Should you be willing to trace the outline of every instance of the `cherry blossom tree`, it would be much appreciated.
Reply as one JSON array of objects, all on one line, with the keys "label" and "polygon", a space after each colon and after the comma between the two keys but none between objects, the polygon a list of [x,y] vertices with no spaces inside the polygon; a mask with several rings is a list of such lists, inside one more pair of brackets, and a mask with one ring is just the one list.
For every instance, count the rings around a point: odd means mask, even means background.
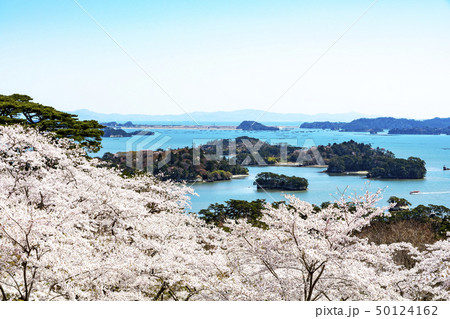
[{"label": "cherry blossom tree", "polygon": [[222,277],[211,284],[217,293],[218,299],[233,300],[390,300],[404,299],[396,285],[406,279],[406,270],[395,263],[393,257],[396,251],[410,248],[408,244],[376,245],[354,235],[359,231],[370,224],[371,219],[383,213],[384,209],[375,207],[379,194],[365,194],[364,196],[342,200],[319,211],[314,210],[313,206],[292,196],[288,196],[288,205],[280,205],[277,209],[268,204],[261,221],[269,225],[267,230],[252,226],[243,220],[229,221],[228,226],[232,232],[227,244],[227,252],[229,267]]},{"label": "cherry blossom tree", "polygon": [[204,250],[211,229],[196,217],[185,214],[184,209],[188,202],[190,190],[184,186],[168,182],[161,182],[148,175],[131,178],[122,178],[118,171],[100,167],[97,160],[87,158],[83,150],[70,141],[17,126],[0,127],[0,292],[3,299],[37,300],[70,299],[189,299],[201,289],[201,284],[193,279],[203,259],[212,255],[211,250]]},{"label": "cherry blossom tree", "polygon": [[438,241],[431,245],[427,245],[426,249],[422,251],[416,250],[409,250],[416,262],[413,268],[408,272],[408,276],[405,281],[399,284],[405,297],[411,300],[450,300],[450,232],[447,239]]}]

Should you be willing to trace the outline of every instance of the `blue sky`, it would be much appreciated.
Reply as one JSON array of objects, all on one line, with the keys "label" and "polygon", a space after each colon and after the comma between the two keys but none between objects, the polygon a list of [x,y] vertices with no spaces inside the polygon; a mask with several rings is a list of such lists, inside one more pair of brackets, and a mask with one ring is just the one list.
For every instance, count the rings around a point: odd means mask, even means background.
[{"label": "blue sky", "polygon": [[[233,110],[247,108],[268,109],[294,81],[300,77],[371,4],[372,0],[246,1],[173,1],[119,1],[77,0],[164,89],[187,111]],[[310,70],[270,111],[283,113],[294,112],[311,114],[352,112],[420,118],[450,115],[450,2],[442,0],[401,0],[397,1],[379,0]],[[35,1],[0,0],[0,94],[23,93],[32,96],[36,101],[65,110],[86,108],[99,112],[112,113],[178,114],[184,112],[161,91],[72,0]]]}]

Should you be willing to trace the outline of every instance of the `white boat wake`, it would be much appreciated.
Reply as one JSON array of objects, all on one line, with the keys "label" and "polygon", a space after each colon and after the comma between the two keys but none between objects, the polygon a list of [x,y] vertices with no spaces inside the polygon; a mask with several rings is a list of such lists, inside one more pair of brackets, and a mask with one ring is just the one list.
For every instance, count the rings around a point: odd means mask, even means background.
[{"label": "white boat wake", "polygon": [[450,194],[450,191],[445,191],[441,192],[420,192],[415,194],[418,195],[423,195],[421,194],[425,195],[440,194]]}]

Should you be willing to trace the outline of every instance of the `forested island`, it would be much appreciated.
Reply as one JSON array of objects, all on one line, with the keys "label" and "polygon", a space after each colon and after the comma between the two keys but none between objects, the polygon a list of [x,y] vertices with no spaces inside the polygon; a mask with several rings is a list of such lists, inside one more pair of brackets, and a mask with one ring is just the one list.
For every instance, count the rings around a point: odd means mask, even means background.
[{"label": "forested island", "polygon": [[[399,134],[425,134],[416,132],[424,132],[417,129],[431,130],[434,129],[444,129],[447,133],[450,126],[450,118],[436,118],[425,120],[401,119],[390,117],[380,117],[378,118],[363,118],[354,120],[348,123],[344,122],[306,122],[301,124],[300,128],[315,129],[325,129],[342,131],[347,132],[380,132],[386,130],[403,130],[404,133]],[[395,135],[400,133],[391,133]]]},{"label": "forested island", "polygon": [[277,174],[269,172],[264,172],[257,175],[254,183],[257,187],[257,189],[283,190],[295,191],[299,191],[306,190],[308,186],[308,181],[304,178],[293,176],[288,176],[281,174]]},{"label": "forested island", "polygon": [[[117,167],[123,170],[126,175],[134,175],[143,171],[150,172],[155,175],[161,180],[171,180],[179,182],[185,181],[189,182],[202,181],[209,182],[225,180],[230,180],[235,175],[248,175],[248,169],[239,165],[232,165],[224,158],[217,160],[208,160],[205,156],[204,152],[200,151],[197,158],[194,160],[194,152],[192,148],[187,147],[178,149],[165,151],[161,150],[153,151],[145,151],[121,152],[114,154],[106,152],[101,159],[106,162],[110,166]],[[132,161],[127,163],[127,157]]]},{"label": "forested island", "polygon": [[372,148],[369,144],[359,143],[352,140],[348,142],[330,144],[326,146],[319,146],[318,149],[328,166],[327,171],[329,173],[342,174],[348,172],[363,171],[367,171],[367,177],[372,178],[395,179],[421,179],[425,177],[426,173],[425,162],[419,158],[415,157],[410,157],[407,159],[402,159],[396,158],[392,152],[379,148]]},{"label": "forested island", "polygon": [[236,129],[246,130],[261,131],[268,131],[266,130],[272,131],[276,131],[280,129],[277,127],[273,127],[264,125],[260,123],[253,121],[244,121],[240,123],[240,124]]}]

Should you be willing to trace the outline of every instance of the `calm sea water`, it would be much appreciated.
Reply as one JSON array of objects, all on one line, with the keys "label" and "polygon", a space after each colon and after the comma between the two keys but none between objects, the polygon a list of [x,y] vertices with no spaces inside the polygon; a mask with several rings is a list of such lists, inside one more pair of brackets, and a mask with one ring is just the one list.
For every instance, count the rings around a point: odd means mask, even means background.
[{"label": "calm sea water", "polygon": [[[450,166],[450,136],[412,135],[389,135],[385,134],[373,135],[362,133],[350,133],[329,131],[298,129],[275,131],[251,131],[247,132],[219,130],[154,130],[156,135],[145,137],[117,138],[103,138],[103,149],[95,156],[100,156],[106,152],[116,152],[129,150],[178,148],[198,144],[217,139],[232,139],[244,135],[258,138],[271,143],[285,142],[298,146],[310,146],[354,140],[390,150],[399,158],[406,158],[412,156],[419,157],[425,160],[428,172],[425,180],[410,180],[406,181],[390,180],[372,180],[357,176],[330,176],[320,172],[324,169],[312,168],[286,167],[249,167],[250,174],[247,178],[211,183],[197,183],[192,186],[198,195],[191,198],[192,206],[191,210],[196,212],[212,203],[225,201],[229,199],[239,199],[252,200],[260,198],[270,201],[283,199],[284,192],[274,191],[266,192],[257,190],[253,184],[254,178],[259,172],[267,171],[292,176],[298,176],[308,178],[310,188],[306,191],[293,193],[301,199],[312,203],[319,204],[326,201],[334,201],[344,191],[348,194],[361,193],[365,190],[375,191],[380,188],[384,190],[383,194],[384,200],[393,195],[408,199],[413,205],[424,204],[438,204],[450,206],[450,171],[443,171],[443,165]],[[418,190],[422,193],[418,195],[409,195],[411,190]]]}]

